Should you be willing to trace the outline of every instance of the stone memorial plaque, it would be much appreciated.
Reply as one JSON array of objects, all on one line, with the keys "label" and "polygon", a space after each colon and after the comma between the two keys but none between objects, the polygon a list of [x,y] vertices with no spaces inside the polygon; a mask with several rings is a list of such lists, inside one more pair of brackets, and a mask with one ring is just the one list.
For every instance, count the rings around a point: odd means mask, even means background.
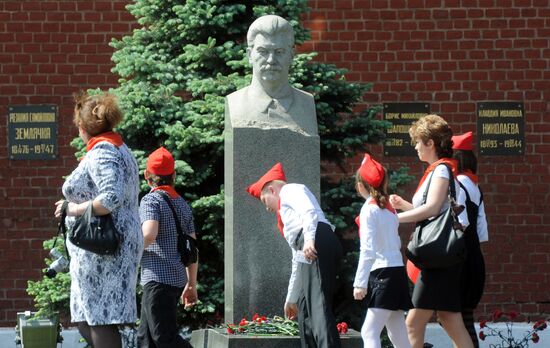
[{"label": "stone memorial plaque", "polygon": [[477,134],[479,154],[484,156],[497,155],[523,155],[525,146],[525,136],[524,132],[525,128],[524,107],[523,103],[519,102],[481,102],[477,104]]},{"label": "stone memorial plaque", "polygon": [[430,113],[430,104],[426,103],[389,103],[384,104],[383,115],[383,119],[392,123],[392,127],[386,131],[386,138],[384,142],[384,155],[389,156],[415,156],[417,155],[409,134],[409,129],[413,122]]},{"label": "stone memorial plaque", "polygon": [[9,106],[8,119],[8,154],[10,160],[51,160],[56,158],[58,150],[57,147],[57,117],[58,109],[56,105],[26,105],[22,106]]}]

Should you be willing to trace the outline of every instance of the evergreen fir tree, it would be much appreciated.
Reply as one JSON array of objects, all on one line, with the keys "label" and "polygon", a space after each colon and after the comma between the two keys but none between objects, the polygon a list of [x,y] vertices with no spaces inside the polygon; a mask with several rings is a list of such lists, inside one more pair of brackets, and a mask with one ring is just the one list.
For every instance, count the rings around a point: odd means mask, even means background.
[{"label": "evergreen fir tree", "polygon": [[[140,0],[127,7],[142,27],[129,36],[113,42],[115,67],[113,71],[121,76],[120,85],[116,90],[127,118],[120,129],[129,145],[138,155],[145,156],[160,145],[166,146],[176,156],[178,177],[177,188],[192,204],[200,236],[201,254],[200,282],[206,291],[200,292],[203,305],[199,307],[203,322],[205,313],[223,312],[223,152],[224,96],[251,83],[251,70],[246,55],[246,32],[250,24],[258,17],[265,14],[277,14],[290,21],[295,29],[297,46],[309,38],[309,33],[300,24],[300,18],[307,9],[307,0],[277,1],[272,0],[256,1],[191,0],[185,1],[155,0]],[[334,66],[314,61],[315,53],[296,54],[290,78],[293,85],[315,95],[323,161],[341,163],[347,157],[363,149],[367,143],[377,143],[383,138],[385,123],[375,120],[377,109],[371,108],[359,114],[352,112],[370,86],[350,83],[343,78],[345,71]],[[349,203],[354,196],[353,187],[345,189],[337,185],[331,190],[327,190],[329,183],[323,183],[325,207],[339,228],[346,227],[358,209],[352,212],[348,204],[340,206],[331,203]],[[342,199],[327,199],[340,195]]]}]

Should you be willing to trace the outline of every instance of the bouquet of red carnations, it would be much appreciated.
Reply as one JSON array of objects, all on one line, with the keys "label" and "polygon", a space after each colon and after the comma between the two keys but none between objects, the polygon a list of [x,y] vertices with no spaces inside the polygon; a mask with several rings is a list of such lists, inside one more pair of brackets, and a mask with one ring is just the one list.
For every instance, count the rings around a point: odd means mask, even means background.
[{"label": "bouquet of red carnations", "polygon": [[226,324],[225,326],[228,334],[241,334],[246,335],[269,336],[276,335],[295,336],[299,335],[298,323],[295,321],[276,316],[269,318],[265,316],[262,316],[256,313],[250,321],[244,318],[237,324]]},{"label": "bouquet of red carnations", "polygon": [[518,338],[514,336],[512,331],[513,327],[513,322],[511,321],[518,317],[518,313],[514,311],[508,312],[504,312],[497,309],[492,315],[492,322],[494,323],[504,318],[510,320],[505,322],[506,328],[505,330],[496,329],[490,326],[489,322],[486,320],[480,320],[480,326],[479,339],[484,340],[488,337],[493,336],[499,339],[501,342],[497,344],[491,344],[491,347],[498,348],[528,348],[530,342],[537,343],[539,342],[540,338],[537,332],[541,331],[547,328],[547,324],[545,320],[540,320],[534,323],[531,330],[525,332],[522,336]]}]

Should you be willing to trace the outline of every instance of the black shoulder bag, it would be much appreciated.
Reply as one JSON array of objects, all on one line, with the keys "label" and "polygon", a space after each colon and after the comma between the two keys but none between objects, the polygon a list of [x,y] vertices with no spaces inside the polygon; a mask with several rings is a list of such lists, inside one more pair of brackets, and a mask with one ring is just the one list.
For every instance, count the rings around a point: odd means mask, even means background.
[{"label": "black shoulder bag", "polygon": [[[456,191],[454,183],[454,177],[450,168],[445,165],[449,172],[449,181],[450,201],[449,208],[445,211],[433,218],[422,221],[417,224],[410,241],[405,252],[408,259],[416,266],[421,269],[430,269],[447,268],[464,261],[466,256],[466,247],[463,232],[454,209],[456,206]],[[423,197],[423,204],[425,204],[433,173],[428,182]]]},{"label": "black shoulder bag", "polygon": [[170,208],[173,214],[176,225],[178,236],[178,240],[177,247],[180,254],[181,260],[184,266],[187,267],[192,264],[198,262],[198,252],[197,243],[195,239],[181,230],[181,223],[174,206],[169,196],[162,190],[156,191],[161,195]]},{"label": "black shoulder bag", "polygon": [[[102,255],[114,255],[119,247],[120,241],[120,236],[113,221],[111,214],[104,215],[93,218],[92,213],[92,208],[93,200],[88,205],[84,214],[76,218],[74,225],[67,232],[67,237],[71,243],[85,250]],[[62,207],[62,220],[61,222],[63,230],[65,230],[64,220],[67,215],[66,210],[68,204],[66,200]]]}]

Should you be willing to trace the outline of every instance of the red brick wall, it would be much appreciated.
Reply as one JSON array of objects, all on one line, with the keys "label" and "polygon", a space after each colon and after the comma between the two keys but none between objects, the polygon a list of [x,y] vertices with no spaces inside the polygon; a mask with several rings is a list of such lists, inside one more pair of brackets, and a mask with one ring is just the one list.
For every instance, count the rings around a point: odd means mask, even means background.
[{"label": "red brick wall", "polygon": [[[546,0],[407,0],[310,0],[312,10],[307,17],[306,26],[313,28],[312,39],[303,49],[319,51],[318,59],[349,69],[348,80],[374,83],[374,87],[364,98],[369,103],[426,102],[431,104],[431,111],[444,117],[458,133],[476,129],[476,103],[487,101],[521,101],[525,108],[525,156],[479,156],[480,185],[483,187],[491,240],[484,245],[488,274],[485,294],[477,313],[482,315],[497,308],[513,309],[530,316],[550,316],[550,210],[547,206],[550,201],[550,35],[550,1]],[[375,146],[371,149],[389,167],[409,166],[411,174],[419,178],[423,168],[416,157],[384,157],[381,147]],[[406,239],[414,226],[402,225],[400,231]],[[417,180],[408,187],[408,199],[412,196]]]},{"label": "red brick wall", "polygon": [[[490,241],[484,248],[489,271],[486,292],[479,313],[499,307],[518,310],[527,315],[550,315],[550,281],[547,269],[550,262],[550,214],[545,206],[550,200],[550,123],[544,123],[544,116],[548,114],[550,95],[550,6],[549,0],[407,0],[309,0],[313,10],[305,18],[314,38],[301,49],[319,51],[318,59],[350,69],[347,80],[374,83],[374,88],[365,97],[366,103],[403,102],[430,102],[432,111],[445,117],[457,132],[476,130],[475,108],[478,101],[524,101],[526,117],[526,150],[524,156],[496,156],[480,157],[481,184],[484,190],[490,228]],[[7,115],[7,105],[54,104],[59,106],[59,159],[51,161],[8,161],[6,145],[0,147],[0,326],[14,326],[16,312],[32,308],[32,302],[26,294],[27,280],[39,277],[46,251],[42,250],[42,242],[57,233],[52,215],[54,202],[59,198],[62,179],[76,164],[69,142],[76,134],[71,122],[73,92],[81,89],[116,86],[117,77],[111,74],[109,40],[129,33],[136,23],[124,8],[126,1],[23,1],[0,1],[0,115]],[[420,175],[422,167],[414,157],[383,157],[380,146],[371,148],[390,167],[409,166],[413,175]],[[3,144],[7,144],[6,117],[1,117],[0,128]],[[401,231],[405,236],[413,227],[403,225]],[[412,183],[407,189],[409,198],[414,187]]]},{"label": "red brick wall", "polygon": [[[27,280],[38,279],[47,253],[42,247],[42,242],[54,236],[58,232],[53,218],[54,202],[61,197],[62,176],[67,175],[76,164],[74,151],[68,144],[77,134],[72,122],[72,93],[79,90],[98,87],[105,88],[116,86],[117,77],[109,72],[112,67],[110,60],[113,50],[108,44],[113,37],[119,38],[130,32],[135,20],[125,9],[126,1],[53,1],[47,0],[25,1],[0,1],[0,137],[1,141],[0,152],[0,326],[15,326],[15,312],[34,308],[26,292]],[[7,157],[7,105],[54,104],[59,106],[58,131],[59,158],[55,160],[32,161],[24,160],[10,161]]]}]

